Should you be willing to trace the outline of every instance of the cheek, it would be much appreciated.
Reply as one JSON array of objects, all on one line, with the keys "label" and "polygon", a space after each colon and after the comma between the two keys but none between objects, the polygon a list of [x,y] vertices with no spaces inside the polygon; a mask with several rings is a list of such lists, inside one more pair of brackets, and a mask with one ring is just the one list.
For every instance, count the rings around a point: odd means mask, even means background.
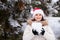
[{"label": "cheek", "polygon": [[42,19],[42,16],[39,16],[40,19]]}]

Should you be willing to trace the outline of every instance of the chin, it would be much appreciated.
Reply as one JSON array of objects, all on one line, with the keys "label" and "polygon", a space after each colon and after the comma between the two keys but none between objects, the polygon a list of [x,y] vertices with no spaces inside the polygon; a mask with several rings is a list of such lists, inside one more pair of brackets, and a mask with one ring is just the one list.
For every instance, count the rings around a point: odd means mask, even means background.
[{"label": "chin", "polygon": [[39,19],[37,20],[35,21],[42,21]]}]

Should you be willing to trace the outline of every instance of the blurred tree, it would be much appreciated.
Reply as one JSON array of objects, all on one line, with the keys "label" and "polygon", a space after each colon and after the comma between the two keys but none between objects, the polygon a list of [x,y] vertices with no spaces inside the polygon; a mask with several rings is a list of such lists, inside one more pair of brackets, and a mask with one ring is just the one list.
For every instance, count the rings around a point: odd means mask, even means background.
[{"label": "blurred tree", "polygon": [[1,2],[6,3],[8,1],[6,0],[1,0]]},{"label": "blurred tree", "polygon": [[[29,17],[32,17],[30,16],[31,14],[30,14],[30,10],[31,8],[30,7],[32,5],[34,9],[34,7],[39,7],[39,8],[42,8],[44,10],[45,14],[48,16],[49,12],[48,11],[49,8],[47,6],[48,3],[51,3],[51,0],[34,0],[32,1],[32,0],[30,0],[30,5],[27,0],[27,3],[26,2],[23,2],[24,0],[18,0],[18,1],[15,1],[15,0],[9,0],[8,2],[7,0],[0,0],[0,40],[22,40],[22,35],[24,34],[22,32],[19,32],[20,30],[18,31],[17,28],[20,28],[20,25],[22,25],[23,22],[26,22],[27,19],[28,19]],[[53,16],[57,16],[60,17],[60,9],[59,9],[60,8],[60,0],[59,0],[59,2],[57,2],[57,5],[58,5],[58,10],[59,10],[59,13],[58,14],[54,14]],[[15,25],[11,25],[11,24],[15,24]],[[37,1],[36,3],[35,1]],[[11,20],[9,20],[11,18]],[[16,26],[17,24],[18,26]],[[14,28],[13,26],[15,26]],[[57,9],[57,8],[54,8]],[[13,16],[11,17],[11,16]],[[26,1],[26,0],[25,0]],[[28,4],[27,3],[28,3]],[[54,6],[55,7],[55,6]],[[12,22],[13,21],[13,22]],[[12,23],[11,22],[12,22]],[[11,24],[10,24],[11,23]],[[19,24],[19,25],[18,24]]]}]

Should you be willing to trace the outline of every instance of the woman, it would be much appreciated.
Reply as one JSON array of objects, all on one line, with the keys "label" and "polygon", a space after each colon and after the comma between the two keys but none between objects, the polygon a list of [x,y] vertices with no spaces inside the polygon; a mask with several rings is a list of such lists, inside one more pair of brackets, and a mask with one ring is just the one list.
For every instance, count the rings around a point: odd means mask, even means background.
[{"label": "woman", "polygon": [[[31,19],[27,21],[28,23],[28,24],[24,32],[23,36],[23,40],[55,40],[55,38],[54,34],[52,30],[48,25],[48,23],[44,18],[44,14],[43,10],[39,8],[35,8],[33,11],[33,19]],[[36,30],[33,30],[33,26],[31,25],[35,22],[35,23],[39,23],[39,21],[42,25],[42,28],[41,28],[39,27],[41,26],[37,24],[35,25],[39,26],[37,29],[37,26],[36,28],[34,24],[35,29]],[[39,28],[41,29],[41,30],[40,32]],[[37,30],[38,30],[38,31],[37,32]]]}]

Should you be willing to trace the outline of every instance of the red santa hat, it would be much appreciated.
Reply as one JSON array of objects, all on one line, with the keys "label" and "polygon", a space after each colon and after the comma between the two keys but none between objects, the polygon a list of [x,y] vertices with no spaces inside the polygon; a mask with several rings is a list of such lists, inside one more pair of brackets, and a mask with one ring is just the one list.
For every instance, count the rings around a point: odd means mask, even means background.
[{"label": "red santa hat", "polygon": [[41,14],[44,18],[45,15],[42,9],[38,8],[35,8],[31,10],[31,14],[33,14],[33,18],[36,14]]}]

